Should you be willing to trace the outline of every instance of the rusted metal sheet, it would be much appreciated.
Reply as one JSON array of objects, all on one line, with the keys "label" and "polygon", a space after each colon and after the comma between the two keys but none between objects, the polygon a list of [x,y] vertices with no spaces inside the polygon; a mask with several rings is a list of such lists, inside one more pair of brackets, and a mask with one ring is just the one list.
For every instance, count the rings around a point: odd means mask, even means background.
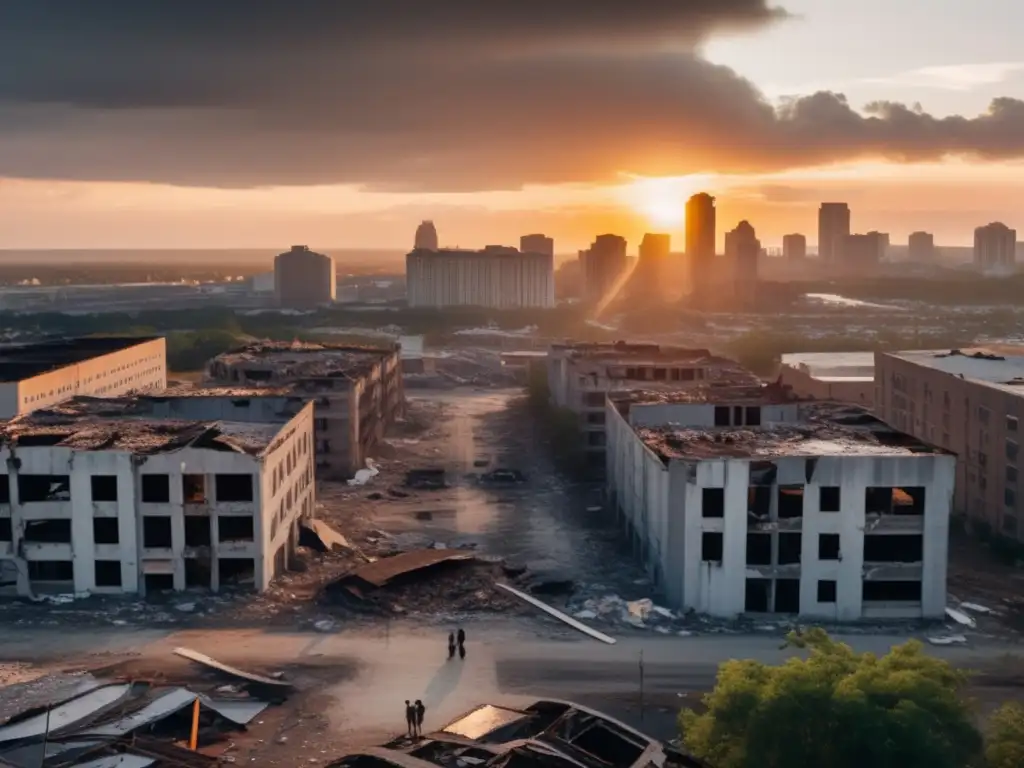
[{"label": "rusted metal sheet", "polygon": [[0,743],[40,737],[47,733],[56,734],[69,729],[94,717],[125,700],[131,694],[131,684],[115,684],[101,687],[51,708],[45,712],[0,728]]},{"label": "rusted metal sheet", "polygon": [[358,568],[346,575],[342,580],[357,579],[379,588],[384,586],[397,577],[434,566],[444,562],[465,561],[476,559],[474,554],[463,550],[447,549],[429,549],[412,551],[381,559]]},{"label": "rusted metal sheet", "polygon": [[291,684],[285,681],[275,679],[241,670],[218,661],[206,655],[185,647],[174,648],[173,654],[177,655],[229,675],[254,683],[282,688],[290,688]]}]

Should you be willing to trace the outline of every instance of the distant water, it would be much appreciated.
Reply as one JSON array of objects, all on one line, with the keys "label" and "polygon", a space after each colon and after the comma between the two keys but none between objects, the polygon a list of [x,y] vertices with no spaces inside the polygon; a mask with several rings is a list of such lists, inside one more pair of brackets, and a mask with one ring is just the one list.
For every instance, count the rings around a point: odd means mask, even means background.
[{"label": "distant water", "polygon": [[[260,249],[44,249],[0,249],[0,264],[32,264],[63,265],[149,263],[165,266],[172,264],[265,264],[269,267],[276,255],[288,249],[290,244],[283,244],[279,247]],[[311,249],[333,256],[338,263],[379,264],[404,263],[405,252],[400,250],[334,248],[310,244]]]},{"label": "distant water", "polygon": [[838,308],[861,308],[882,309],[898,311],[904,311],[905,308],[897,306],[870,302],[846,297],[836,294],[810,293],[804,295],[809,300]]}]

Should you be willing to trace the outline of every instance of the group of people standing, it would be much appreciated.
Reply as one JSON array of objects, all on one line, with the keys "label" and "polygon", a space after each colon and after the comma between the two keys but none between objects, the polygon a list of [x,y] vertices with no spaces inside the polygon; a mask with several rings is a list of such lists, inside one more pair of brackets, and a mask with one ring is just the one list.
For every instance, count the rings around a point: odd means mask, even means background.
[{"label": "group of people standing", "polygon": [[463,628],[458,628],[457,633],[449,633],[448,640],[448,660],[453,659],[457,649],[460,659],[464,660],[466,655],[465,644],[466,637]]},{"label": "group of people standing", "polygon": [[422,736],[422,728],[425,712],[425,705],[418,698],[412,705],[409,700],[405,700],[407,727],[409,737],[418,737]]}]

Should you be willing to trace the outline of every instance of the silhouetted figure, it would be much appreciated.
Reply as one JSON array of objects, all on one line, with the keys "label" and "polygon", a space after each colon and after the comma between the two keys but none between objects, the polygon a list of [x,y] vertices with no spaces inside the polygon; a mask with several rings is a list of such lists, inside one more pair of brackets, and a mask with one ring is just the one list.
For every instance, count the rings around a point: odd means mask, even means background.
[{"label": "silhouetted figure", "polygon": [[416,732],[416,708],[411,704],[409,700],[405,700],[405,709],[407,725],[407,732],[410,737],[414,736]]},{"label": "silhouetted figure", "polygon": [[449,660],[453,659],[456,651],[456,643],[455,634],[450,632],[448,636],[448,658]]},{"label": "silhouetted figure", "polygon": [[466,654],[465,647],[465,642],[466,636],[464,631],[461,627],[457,631],[457,642],[460,659],[465,659]]},{"label": "silhouetted figure", "polygon": [[425,712],[425,707],[421,700],[416,700],[414,705],[416,725],[416,731],[418,736],[422,737],[422,728]]}]

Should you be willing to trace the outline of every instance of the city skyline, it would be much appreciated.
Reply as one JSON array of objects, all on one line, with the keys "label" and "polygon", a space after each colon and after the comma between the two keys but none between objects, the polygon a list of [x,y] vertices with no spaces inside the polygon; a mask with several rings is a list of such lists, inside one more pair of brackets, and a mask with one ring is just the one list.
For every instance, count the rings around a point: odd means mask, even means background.
[{"label": "city skyline", "polygon": [[[619,232],[634,244],[649,230],[682,238],[684,201],[699,190],[714,194],[721,222],[752,221],[763,243],[777,247],[786,233],[804,232],[814,247],[816,209],[823,200],[843,200],[854,210],[856,231],[888,231],[899,244],[913,231],[933,232],[936,244],[970,246],[975,228],[996,220],[1018,229],[1015,213],[1024,208],[1024,70],[1011,31],[1024,21],[1024,9],[1005,0],[982,0],[981,7],[945,2],[924,36],[911,0],[870,0],[853,8],[838,2],[783,0],[775,10],[759,0],[608,6],[584,16],[573,2],[537,9],[494,1],[473,25],[449,24],[464,11],[459,0],[448,0],[430,20],[395,0],[354,12],[311,5],[279,19],[271,6],[246,7],[231,0],[217,5],[185,3],[179,11],[198,23],[166,25],[160,7],[136,8],[108,26],[100,8],[81,20],[71,5],[57,13],[27,5],[0,9],[3,70],[21,73],[17,80],[0,80],[0,248],[264,247],[279,242],[314,242],[346,247],[404,248],[408,231],[425,218],[443,222],[449,246],[512,242],[525,231],[545,231],[567,252],[587,245],[595,232]],[[563,115],[597,113],[613,115],[581,132]],[[542,141],[521,122],[543,113],[552,115]],[[329,77],[311,77],[322,56],[334,66]],[[32,51],[60,50],[55,60],[42,67]],[[206,31],[226,25],[238,31],[222,38]],[[415,41],[429,31],[429,57]],[[113,27],[135,33],[110,38]],[[362,71],[359,90],[348,73]],[[865,34],[834,35],[850,27]],[[553,55],[564,44],[573,56]],[[456,68],[448,49],[460,51]]]}]

